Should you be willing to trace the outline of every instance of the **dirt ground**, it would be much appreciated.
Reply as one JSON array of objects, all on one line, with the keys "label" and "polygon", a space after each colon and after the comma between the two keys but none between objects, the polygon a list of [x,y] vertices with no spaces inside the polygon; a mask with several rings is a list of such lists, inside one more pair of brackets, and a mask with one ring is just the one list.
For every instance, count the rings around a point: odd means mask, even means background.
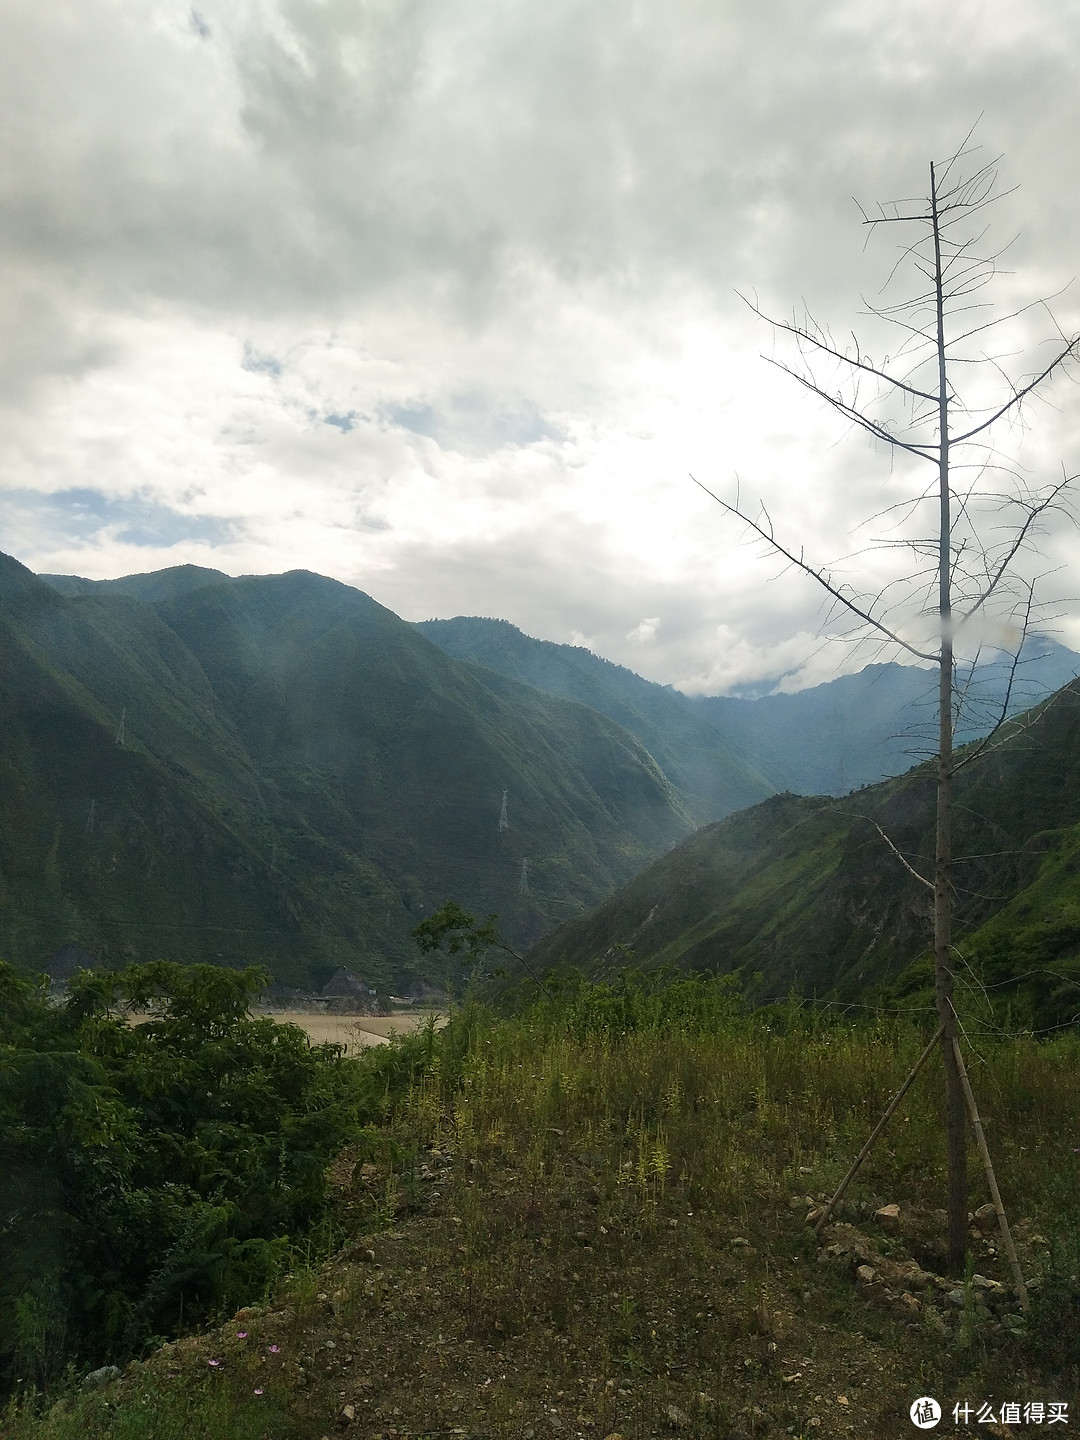
[{"label": "dirt ground", "polygon": [[[317,1014],[294,1011],[261,1011],[257,1013],[280,1023],[292,1023],[306,1030],[313,1044],[332,1043],[343,1045],[346,1053],[355,1053],[370,1046],[386,1043],[392,1033],[405,1034],[410,1033],[425,1024],[430,1014],[435,1013],[437,1027],[445,1024],[446,1017],[437,1012],[425,1011],[410,1011],[390,1016],[368,1016]],[[141,1024],[154,1017],[147,1014],[130,1014],[127,1019],[133,1024]]]},{"label": "dirt ground", "polygon": [[[386,1042],[391,1033],[405,1034],[416,1030],[426,1022],[430,1012],[408,1012],[385,1017],[317,1014],[283,1011],[262,1012],[280,1023],[293,1023],[306,1030],[313,1043],[334,1043],[343,1045],[348,1053]],[[445,1017],[437,1016],[436,1025],[445,1024]]]}]

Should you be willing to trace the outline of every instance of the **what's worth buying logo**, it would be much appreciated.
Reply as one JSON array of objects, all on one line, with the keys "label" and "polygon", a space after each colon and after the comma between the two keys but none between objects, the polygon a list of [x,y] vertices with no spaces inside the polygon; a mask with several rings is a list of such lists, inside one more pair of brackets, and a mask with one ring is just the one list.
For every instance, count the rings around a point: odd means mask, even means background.
[{"label": "what's worth buying logo", "polygon": [[910,1408],[910,1417],[913,1424],[919,1429],[931,1429],[939,1423],[942,1413],[940,1404],[932,1397],[925,1396],[915,1399]]}]

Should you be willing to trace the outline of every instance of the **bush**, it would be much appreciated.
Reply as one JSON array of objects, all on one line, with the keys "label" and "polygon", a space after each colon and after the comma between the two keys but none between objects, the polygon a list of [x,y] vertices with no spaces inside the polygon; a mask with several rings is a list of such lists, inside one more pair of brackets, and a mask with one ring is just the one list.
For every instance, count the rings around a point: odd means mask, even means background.
[{"label": "bush", "polygon": [[[290,1238],[305,1232],[323,1212],[328,1162],[375,1104],[361,1065],[332,1046],[311,1047],[300,1028],[252,1018],[247,1007],[266,979],[259,971],[155,964],[112,973],[80,972],[60,1006],[0,962],[0,1355],[0,1384],[47,1386],[72,1362],[86,1367],[126,1360],[157,1338],[235,1307],[261,1292],[285,1262]],[[154,1004],[152,1018],[130,1025],[128,1010]]]}]

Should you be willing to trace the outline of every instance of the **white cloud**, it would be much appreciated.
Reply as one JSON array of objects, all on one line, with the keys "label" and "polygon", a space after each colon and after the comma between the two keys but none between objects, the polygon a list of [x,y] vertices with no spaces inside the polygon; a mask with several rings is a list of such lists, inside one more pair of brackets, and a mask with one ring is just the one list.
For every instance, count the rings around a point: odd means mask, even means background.
[{"label": "white cloud", "polygon": [[629,631],[626,638],[633,643],[639,645],[645,645],[654,641],[660,629],[661,621],[659,615],[642,619],[639,624]]},{"label": "white cloud", "polygon": [[[686,687],[802,683],[873,657],[815,646],[824,615],[814,587],[765,559],[687,478],[763,500],[780,536],[869,587],[900,578],[909,562],[900,552],[845,560],[878,532],[856,522],[891,505],[912,484],[912,467],[873,452],[758,356],[772,339],[734,294],[737,287],[782,316],[804,300],[842,336],[851,328],[884,345],[859,296],[875,297],[896,256],[889,236],[864,240],[853,203],[924,192],[927,159],[947,153],[982,112],[978,137],[1020,193],[1002,203],[994,234],[1021,232],[997,284],[1005,307],[1056,289],[1073,275],[1080,193],[1069,181],[1080,144],[1080,10],[1053,0],[888,4],[881,0],[718,6],[699,0],[534,4],[497,0],[201,0],[195,21],[188,0],[10,0],[0,15],[0,199],[7,222],[0,244],[0,482],[8,492],[0,543],[34,568],[102,576],[190,560],[236,573],[306,566],[361,585],[407,616],[495,613],[552,640],[586,636],[599,652]],[[1010,444],[1040,476],[1080,467],[1077,391],[1062,385]],[[1043,548],[1061,594],[1077,593],[1072,533],[1051,528]],[[1055,306],[1067,329],[1080,326],[1080,298],[1068,290]],[[1010,347],[1042,332],[1037,312],[1011,330]]]}]

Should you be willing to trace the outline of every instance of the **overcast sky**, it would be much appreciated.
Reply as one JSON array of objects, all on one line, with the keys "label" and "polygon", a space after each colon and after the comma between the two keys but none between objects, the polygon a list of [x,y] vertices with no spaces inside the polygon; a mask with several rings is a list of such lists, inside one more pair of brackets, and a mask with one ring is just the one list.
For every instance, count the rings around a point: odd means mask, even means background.
[{"label": "overcast sky", "polygon": [[[821,564],[850,556],[884,531],[855,523],[918,491],[931,476],[872,447],[764,359],[773,337],[735,292],[782,316],[804,303],[836,333],[882,340],[860,300],[899,301],[914,281],[900,272],[882,293],[902,240],[897,226],[866,236],[856,204],[927,194],[929,161],[949,156],[977,120],[978,162],[1000,156],[1001,188],[1021,187],[989,213],[988,249],[1014,239],[992,296],[1005,311],[1070,285],[1080,262],[1080,2],[1071,0],[572,0],[106,0],[6,0],[0,12],[0,425],[0,547],[34,569],[102,578],[190,562],[241,574],[309,568],[358,586],[408,619],[467,614],[500,615],[539,637],[584,644],[653,678],[710,694],[745,685],[813,683],[876,657],[820,642],[821,601],[810,582],[780,572],[689,479],[766,504],[780,536]],[[997,443],[1039,483],[1080,468],[1080,387],[1064,381]],[[1042,540],[1047,595],[1080,594],[1077,532],[1061,521]],[[1050,318],[1032,311],[992,342],[1020,375],[1045,357]],[[843,562],[850,583],[894,580],[912,560],[896,549]],[[1064,331],[1080,329],[1080,281],[1053,302]],[[1065,605],[1059,636],[1080,649],[1080,605]]]}]

